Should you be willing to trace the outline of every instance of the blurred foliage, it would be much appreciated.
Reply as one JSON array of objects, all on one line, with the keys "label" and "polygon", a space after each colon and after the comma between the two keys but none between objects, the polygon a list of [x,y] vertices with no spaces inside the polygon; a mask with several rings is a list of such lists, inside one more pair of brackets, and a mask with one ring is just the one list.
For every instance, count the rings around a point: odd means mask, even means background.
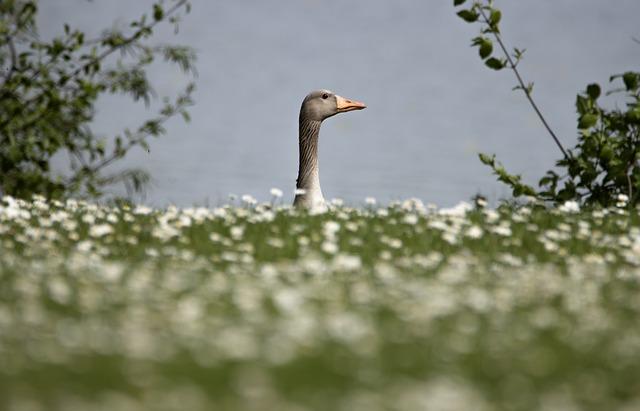
[{"label": "blurred foliage", "polygon": [[[621,94],[622,108],[607,109],[601,105],[602,87],[597,84],[591,84],[577,96],[576,105],[578,116],[578,141],[573,149],[566,151],[549,126],[532,98],[533,83],[525,83],[517,68],[526,50],[515,48],[509,53],[502,38],[499,24],[502,18],[502,12],[490,1],[471,1],[467,7],[458,11],[458,16],[467,22],[481,24],[480,35],[472,39],[472,46],[477,47],[480,56],[488,67],[495,70],[512,69],[518,80],[515,90],[522,90],[564,156],[555,164],[562,169],[561,173],[551,170],[539,181],[539,190],[523,183],[520,176],[509,174],[495,157],[480,153],[480,160],[492,168],[499,180],[510,187],[515,197],[526,195],[553,203],[561,203],[571,200],[580,201],[590,205],[609,206],[617,203],[620,196],[628,196],[630,205],[636,206],[640,199],[640,72],[629,72],[611,76],[610,81],[616,84],[615,88],[606,94]],[[494,40],[502,51],[500,56],[494,55]],[[454,0],[454,7],[465,6],[466,0]]]},{"label": "blurred foliage", "polygon": [[382,207],[343,207],[310,212],[246,197],[240,202],[214,208],[156,209],[138,205],[113,207],[82,201],[17,200],[4,196],[0,206],[0,410],[21,411],[485,411],[627,411],[640,410],[640,251],[640,214],[622,207],[580,211],[576,204],[549,210],[534,203],[523,207],[482,208],[482,201],[439,210],[412,199]]},{"label": "blurred foliage", "polygon": [[[129,23],[125,30],[111,29],[92,39],[65,23],[63,33],[51,39],[43,40],[38,34],[36,23],[38,2],[31,0],[3,0],[0,4],[0,193],[26,198],[37,192],[51,198],[64,197],[72,194],[89,197],[101,197],[107,186],[117,183],[124,184],[128,193],[140,192],[150,177],[141,169],[128,169],[108,173],[109,167],[135,147],[148,148],[148,139],[165,133],[164,123],[177,114],[189,119],[186,108],[192,104],[191,96],[194,86],[190,84],[172,100],[165,98],[158,114],[142,123],[136,130],[125,129],[120,135],[107,138],[96,135],[92,129],[96,101],[105,94],[126,96],[135,102],[141,101],[148,105],[156,95],[147,75],[147,69],[157,59],[176,65],[187,74],[194,75],[195,52],[187,47],[167,44],[157,45],[147,44],[157,26],[162,23],[173,25],[177,31],[181,14],[188,13],[191,6],[187,0],[161,1],[153,5],[151,13]],[[66,153],[69,159],[69,172],[58,174],[52,170],[52,158]]]}]

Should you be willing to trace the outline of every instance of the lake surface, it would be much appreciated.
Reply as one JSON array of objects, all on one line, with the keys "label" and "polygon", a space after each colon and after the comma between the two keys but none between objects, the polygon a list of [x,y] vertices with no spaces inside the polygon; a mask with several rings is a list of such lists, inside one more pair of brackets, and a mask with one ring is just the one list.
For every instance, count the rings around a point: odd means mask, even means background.
[{"label": "lake surface", "polygon": [[[284,190],[286,202],[292,200],[297,170],[297,119],[301,101],[310,90],[322,87],[367,103],[368,109],[331,118],[322,127],[320,146],[320,172],[325,198],[340,198],[359,205],[367,195],[382,201],[414,197],[446,207],[480,192],[495,200],[510,194],[477,159],[477,152],[496,153],[510,171],[523,174],[527,182],[535,182],[559,157],[559,153],[521,94],[511,91],[516,82],[511,72],[494,72],[485,68],[469,44],[479,27],[466,24],[456,17],[451,1],[397,0],[258,0],[216,1],[194,0],[192,13],[185,17],[177,36],[168,28],[158,32],[157,41],[170,41],[193,46],[198,52],[198,76],[191,124],[177,119],[169,123],[167,135],[151,142],[151,153],[139,150],[126,159],[127,166],[143,167],[152,173],[153,183],[145,201],[154,205],[216,204],[227,201],[228,193],[247,194],[267,200],[271,186]],[[496,2],[503,11],[503,33],[509,45],[528,49],[521,69],[528,81],[535,81],[534,96],[566,147],[576,142],[574,96],[590,82],[606,83],[611,74],[640,68],[640,47],[631,37],[640,38],[639,0],[600,1],[596,0],[542,2],[534,0]],[[151,1],[88,2],[77,0],[45,0],[40,2],[42,34],[48,36],[61,31],[64,21],[95,34],[114,24],[123,26],[151,6]],[[136,106],[118,97],[101,100],[94,126],[105,137],[116,135],[124,127],[134,127],[151,114],[143,105]],[[181,73],[160,65],[152,70],[158,96],[173,95],[186,83]]]}]

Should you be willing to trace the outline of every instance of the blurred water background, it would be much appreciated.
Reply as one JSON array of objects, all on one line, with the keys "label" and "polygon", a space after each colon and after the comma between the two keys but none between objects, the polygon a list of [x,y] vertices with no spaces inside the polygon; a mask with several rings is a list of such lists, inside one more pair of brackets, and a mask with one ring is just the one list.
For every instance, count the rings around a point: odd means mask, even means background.
[{"label": "blurred water background", "polygon": [[[367,195],[384,202],[411,196],[446,207],[480,192],[494,200],[510,195],[477,159],[477,152],[495,153],[510,171],[524,174],[526,182],[534,182],[561,156],[521,94],[510,90],[517,83],[511,72],[494,72],[484,67],[469,42],[479,29],[457,19],[451,1],[397,0],[193,0],[193,12],[185,18],[176,36],[168,26],[158,31],[155,41],[176,42],[192,46],[198,51],[198,76],[191,124],[176,119],[168,125],[168,135],[152,142],[150,152],[136,150],[124,163],[149,170],[154,178],[144,202],[154,205],[213,205],[226,202],[228,194],[250,194],[262,200],[268,199],[271,186],[283,189],[286,201],[291,201],[297,172],[297,122],[300,103],[310,89],[325,88],[368,103],[365,111],[337,116],[323,124],[320,147],[321,180],[325,198],[341,198],[352,204],[361,204]],[[591,82],[607,83],[610,74],[640,69],[640,46],[631,37],[640,38],[640,1],[564,0],[553,1],[521,0],[496,2],[503,12],[503,32],[508,45],[528,49],[520,70],[528,80],[535,81],[534,96],[565,146],[571,146],[576,138],[575,94]],[[61,32],[65,21],[92,34],[115,25],[122,27],[152,6],[149,0],[127,1],[43,0],[40,4],[41,35],[49,37]],[[135,105],[119,97],[100,100],[94,128],[107,138],[140,123],[158,106]],[[158,96],[175,94],[185,85],[185,78],[176,71],[160,63],[151,70]]]}]

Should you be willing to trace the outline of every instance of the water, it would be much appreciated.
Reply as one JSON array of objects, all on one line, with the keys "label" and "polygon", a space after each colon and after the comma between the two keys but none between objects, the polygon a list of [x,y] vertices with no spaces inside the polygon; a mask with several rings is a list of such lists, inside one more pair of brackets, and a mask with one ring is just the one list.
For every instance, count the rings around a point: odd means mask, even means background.
[{"label": "water", "polygon": [[[154,178],[145,202],[156,205],[214,204],[226,201],[228,193],[250,194],[260,199],[268,198],[271,186],[285,190],[285,201],[292,201],[297,169],[297,119],[300,102],[310,89],[325,88],[367,103],[368,109],[331,118],[322,127],[320,147],[320,172],[325,198],[338,197],[356,205],[369,195],[384,201],[415,196],[440,205],[450,205],[480,192],[494,200],[510,194],[477,159],[477,152],[496,153],[510,171],[523,174],[526,182],[534,182],[561,156],[550,137],[546,135],[523,96],[511,90],[516,80],[510,72],[494,72],[484,67],[469,43],[478,30],[456,18],[451,1],[397,0],[278,0],[214,1],[194,0],[193,13],[185,18],[177,37],[169,29],[158,32],[157,40],[183,43],[198,49],[198,74],[192,122],[171,121],[168,135],[152,142],[150,153],[140,150],[127,157],[126,165],[147,168]],[[575,94],[591,82],[607,82],[609,75],[640,67],[640,46],[631,40],[640,37],[638,0],[619,0],[613,4],[596,0],[544,2],[525,0],[516,2],[497,2],[503,13],[503,32],[510,45],[528,49],[521,71],[529,81],[536,81],[534,96],[566,147],[575,143]],[[40,20],[44,36],[61,31],[63,21],[95,33],[117,21],[120,26],[150,7],[151,1],[84,2],[75,0],[42,0]],[[124,105],[120,97],[101,100],[94,128],[109,137],[126,127],[134,127],[150,115],[143,106]],[[183,77],[162,66],[153,69],[158,95],[175,94],[184,83]]]}]

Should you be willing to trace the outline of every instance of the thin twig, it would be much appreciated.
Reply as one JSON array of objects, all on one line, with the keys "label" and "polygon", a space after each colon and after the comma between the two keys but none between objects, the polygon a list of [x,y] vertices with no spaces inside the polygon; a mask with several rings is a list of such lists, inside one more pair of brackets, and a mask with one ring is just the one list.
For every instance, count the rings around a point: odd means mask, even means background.
[{"label": "thin twig", "polygon": [[4,84],[8,83],[13,75],[17,68],[17,52],[12,38],[8,36],[6,37],[7,47],[9,48],[11,61],[11,65],[7,73],[4,77]]},{"label": "thin twig", "polygon": [[144,29],[151,30],[158,24],[183,6],[188,0],[179,0],[174,6],[167,10],[163,18],[155,21],[147,26],[139,30],[129,37],[124,39],[122,43],[106,50],[94,59],[84,65],[77,68],[70,76],[71,79],[91,65],[104,59],[116,51],[131,44],[139,38]]},{"label": "thin twig", "polygon": [[[166,11],[162,19],[156,20],[152,23],[138,30],[129,37],[124,39],[122,43],[109,48],[99,55],[89,61],[72,72],[68,78],[68,81],[74,78],[79,74],[92,65],[103,60],[118,50],[129,45],[139,39],[143,31],[153,29],[156,25],[165,20],[179,9],[186,4],[188,0],[180,0],[172,7]],[[37,94],[23,103],[23,109],[41,98],[44,93]],[[45,68],[52,64],[56,60],[52,60],[45,66],[40,68],[33,73],[30,79],[32,81],[40,75]],[[6,122],[0,126],[6,125]]]},{"label": "thin twig", "polygon": [[[507,59],[510,67],[514,72],[520,85],[521,90],[522,89],[531,105],[546,129],[554,140],[556,144],[566,159],[569,161],[570,157],[549,125],[533,99],[528,88],[525,84],[504,43],[501,37],[497,31],[492,29],[491,31],[499,44]],[[478,7],[479,10],[486,24],[491,28],[491,23],[482,7]]]}]

